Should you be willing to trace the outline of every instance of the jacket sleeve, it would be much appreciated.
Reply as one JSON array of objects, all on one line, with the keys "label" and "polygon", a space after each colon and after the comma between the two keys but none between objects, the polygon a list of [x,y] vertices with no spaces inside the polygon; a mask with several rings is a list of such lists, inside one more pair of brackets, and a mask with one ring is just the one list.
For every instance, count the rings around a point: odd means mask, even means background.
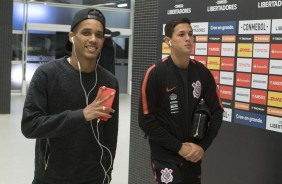
[{"label": "jacket sleeve", "polygon": [[160,89],[159,90],[159,85],[156,74],[155,65],[152,65],[147,71],[142,82],[141,89],[141,96],[139,108],[139,126],[145,133],[149,138],[152,141],[167,149],[177,153],[180,149],[182,145],[180,141],[169,133],[166,129],[161,126],[161,122],[158,120],[157,115],[159,93]]},{"label": "jacket sleeve", "polygon": [[209,108],[211,113],[211,115],[209,127],[206,135],[203,140],[199,141],[199,145],[206,151],[213,141],[217,135],[222,123],[223,113],[223,108],[219,94],[219,91],[216,84],[214,79],[210,71],[206,73],[208,74],[206,80],[207,78],[206,85],[203,87],[205,88],[205,92],[203,97]]},{"label": "jacket sleeve", "polygon": [[21,123],[21,129],[24,136],[28,138],[55,138],[64,136],[80,128],[85,124],[81,123],[85,121],[83,114],[83,109],[73,110],[75,111],[67,110],[57,114],[48,114],[47,108],[48,106],[48,83],[47,74],[39,67],[36,71],[32,79],[30,84],[28,93],[26,97],[23,112]]}]

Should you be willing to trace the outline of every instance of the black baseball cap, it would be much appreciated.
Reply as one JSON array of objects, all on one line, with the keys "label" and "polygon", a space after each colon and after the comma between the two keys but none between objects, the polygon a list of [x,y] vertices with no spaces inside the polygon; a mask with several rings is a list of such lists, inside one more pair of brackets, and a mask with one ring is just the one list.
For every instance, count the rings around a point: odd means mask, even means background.
[{"label": "black baseball cap", "polygon": [[[79,10],[75,15],[72,22],[71,26],[71,30],[69,31],[73,31],[76,26],[81,22],[87,19],[94,19],[100,21],[103,26],[103,30],[105,35],[105,22],[106,24],[105,18],[101,11],[97,9],[91,8],[87,8],[85,9]],[[67,39],[68,40],[66,46],[66,50],[71,51],[72,51],[72,43]]]}]

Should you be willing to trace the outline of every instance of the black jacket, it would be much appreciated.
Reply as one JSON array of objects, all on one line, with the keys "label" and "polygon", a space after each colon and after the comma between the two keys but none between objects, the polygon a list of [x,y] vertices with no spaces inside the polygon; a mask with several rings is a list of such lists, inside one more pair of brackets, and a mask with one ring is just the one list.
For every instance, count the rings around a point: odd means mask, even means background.
[{"label": "black jacket", "polygon": [[[218,94],[217,86],[211,73],[203,64],[191,59],[188,68],[188,99],[185,99],[184,90],[184,86],[182,78],[179,73],[170,56],[162,60],[163,61],[153,65],[148,69],[142,83],[140,114],[139,124],[141,128],[149,138],[152,158],[178,161],[183,159],[178,154],[183,142],[193,142],[199,145],[205,150],[209,147],[213,140],[216,136],[222,122],[222,116],[223,108],[220,100]],[[203,98],[209,107],[212,115],[209,129],[207,134],[204,139],[200,141],[194,140],[190,137],[192,116],[201,98]],[[188,100],[188,104],[184,102]]]},{"label": "black jacket", "polygon": [[[80,82],[79,72],[73,69],[65,58],[62,58],[42,65],[36,70],[30,84],[23,111],[22,124],[22,132],[28,138],[36,138],[35,159],[35,178],[45,183],[62,184],[92,183],[95,179],[104,177],[104,172],[100,164],[101,149],[94,137],[90,122],[86,122],[83,115],[83,110],[86,106],[86,98]],[[93,91],[89,94],[89,104],[96,98],[99,87],[104,85],[116,89],[115,99],[113,105],[115,112],[112,117],[106,122],[99,122],[100,143],[109,148],[114,159],[116,150],[118,127],[118,113],[119,95],[117,79],[109,72],[99,66],[97,68],[97,84]],[[95,85],[95,72],[91,73],[82,73],[83,84],[87,92]],[[103,164],[107,169],[110,164],[110,155],[104,150]],[[94,119],[92,124],[97,137],[96,127],[97,123]],[[112,169],[111,167],[109,175]]]}]

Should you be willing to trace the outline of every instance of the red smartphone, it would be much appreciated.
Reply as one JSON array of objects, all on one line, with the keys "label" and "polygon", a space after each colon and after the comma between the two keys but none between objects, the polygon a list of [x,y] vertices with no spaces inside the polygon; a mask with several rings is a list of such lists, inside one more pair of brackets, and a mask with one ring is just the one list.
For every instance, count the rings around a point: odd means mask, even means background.
[{"label": "red smartphone", "polygon": [[[114,92],[115,94],[116,90],[112,88],[107,88],[106,86],[106,88],[103,92],[100,97],[100,101],[101,100],[109,95]],[[103,105],[107,107],[112,107],[113,102],[115,97],[115,95],[111,96],[106,102],[105,101]],[[109,119],[104,117],[99,117],[100,120],[106,121]],[[101,91],[103,86],[102,85],[99,89],[98,94]],[[107,111],[103,111],[103,113],[105,113],[109,114],[109,112]]]}]

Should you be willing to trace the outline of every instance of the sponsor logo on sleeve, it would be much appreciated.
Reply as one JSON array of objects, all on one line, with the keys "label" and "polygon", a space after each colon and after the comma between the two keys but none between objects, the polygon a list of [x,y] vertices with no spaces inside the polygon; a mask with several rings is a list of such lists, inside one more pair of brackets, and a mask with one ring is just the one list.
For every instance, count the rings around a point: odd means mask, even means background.
[{"label": "sponsor logo on sleeve", "polygon": [[251,103],[263,105],[266,105],[267,99],[267,91],[263,90],[259,90],[253,89],[251,91]]},{"label": "sponsor logo on sleeve", "polygon": [[252,66],[252,59],[246,58],[237,58],[237,71],[244,72],[251,72]]},{"label": "sponsor logo on sleeve", "polygon": [[245,102],[249,103],[250,101],[250,89],[246,88],[244,88],[236,87],[235,90],[235,100],[238,101]]},{"label": "sponsor logo on sleeve", "polygon": [[208,57],[207,62],[207,68],[214,70],[219,70],[220,68],[220,57]]},{"label": "sponsor logo on sleeve", "polygon": [[252,74],[252,88],[263,89],[267,89],[268,81],[268,75],[254,74]]},{"label": "sponsor logo on sleeve", "polygon": [[235,108],[237,109],[246,110],[244,111],[249,111],[250,109],[250,104],[246,103],[239,102],[235,102]]},{"label": "sponsor logo on sleeve", "polygon": [[207,43],[195,43],[195,55],[207,55]]},{"label": "sponsor logo on sleeve", "polygon": [[235,63],[234,65],[235,59],[236,58],[222,57],[221,57],[221,70],[234,71]]},{"label": "sponsor logo on sleeve", "polygon": [[219,87],[220,91],[220,96],[222,99],[226,99],[233,100],[233,87],[231,86],[226,86],[222,85]]},{"label": "sponsor logo on sleeve", "polygon": [[223,121],[231,122],[232,118],[232,109],[228,108],[224,108],[223,117]]},{"label": "sponsor logo on sleeve", "polygon": [[220,71],[220,84],[223,85],[228,85],[233,86],[234,80],[234,72],[230,72]]},{"label": "sponsor logo on sleeve", "polygon": [[211,72],[213,76],[216,83],[217,84],[219,84],[219,71],[211,70]]},{"label": "sponsor logo on sleeve", "polygon": [[270,58],[274,58],[281,59],[282,57],[282,44],[271,44],[270,57]]},{"label": "sponsor logo on sleeve", "polygon": [[[272,29],[271,33],[274,34],[282,34],[282,19],[273,19],[272,22],[272,28],[271,31]],[[280,1],[281,3],[282,5],[282,1]]]},{"label": "sponsor logo on sleeve", "polygon": [[269,62],[268,59],[253,59],[253,65],[252,69],[253,73],[269,74],[268,73]]},{"label": "sponsor logo on sleeve", "polygon": [[171,114],[175,114],[179,113],[179,103],[177,95],[174,93],[173,93],[169,95],[170,107]]},{"label": "sponsor logo on sleeve", "polygon": [[207,35],[208,33],[208,22],[194,22],[196,23],[191,23],[191,26],[193,30],[193,34],[196,35]]},{"label": "sponsor logo on sleeve", "polygon": [[266,123],[266,116],[264,115],[259,114],[255,113],[249,112],[238,110],[235,109],[234,112],[234,122],[240,124],[255,127],[265,129]]},{"label": "sponsor logo on sleeve", "polygon": [[253,48],[253,44],[249,43],[239,43],[238,45],[237,56],[240,57],[252,57]]},{"label": "sponsor logo on sleeve", "polygon": [[239,21],[239,34],[270,34],[270,30],[271,26],[270,27],[271,21],[272,20],[268,19],[266,20],[243,20]]},{"label": "sponsor logo on sleeve", "polygon": [[269,106],[278,107],[282,108],[282,93],[280,92],[276,92],[268,91],[268,103],[267,105]]},{"label": "sponsor logo on sleeve", "polygon": [[234,57],[235,55],[235,43],[222,43],[221,48],[221,56],[230,56]]},{"label": "sponsor logo on sleeve", "polygon": [[266,129],[269,130],[278,132],[282,133],[282,118],[280,117],[271,116],[267,116],[266,119]]},{"label": "sponsor logo on sleeve", "polygon": [[269,78],[269,84],[268,89],[271,90],[278,91],[282,91],[282,76],[274,76],[270,75]]},{"label": "sponsor logo on sleeve", "polygon": [[245,87],[250,87],[251,85],[251,74],[249,73],[237,73],[236,76],[236,86]]},{"label": "sponsor logo on sleeve", "polygon": [[268,44],[254,44],[253,53],[253,57],[262,58],[269,58],[269,49],[270,45]]},{"label": "sponsor logo on sleeve", "polygon": [[280,75],[282,75],[282,60],[270,60],[269,74]]},{"label": "sponsor logo on sleeve", "polygon": [[221,47],[221,43],[208,43],[208,55],[215,56],[220,56]]}]

